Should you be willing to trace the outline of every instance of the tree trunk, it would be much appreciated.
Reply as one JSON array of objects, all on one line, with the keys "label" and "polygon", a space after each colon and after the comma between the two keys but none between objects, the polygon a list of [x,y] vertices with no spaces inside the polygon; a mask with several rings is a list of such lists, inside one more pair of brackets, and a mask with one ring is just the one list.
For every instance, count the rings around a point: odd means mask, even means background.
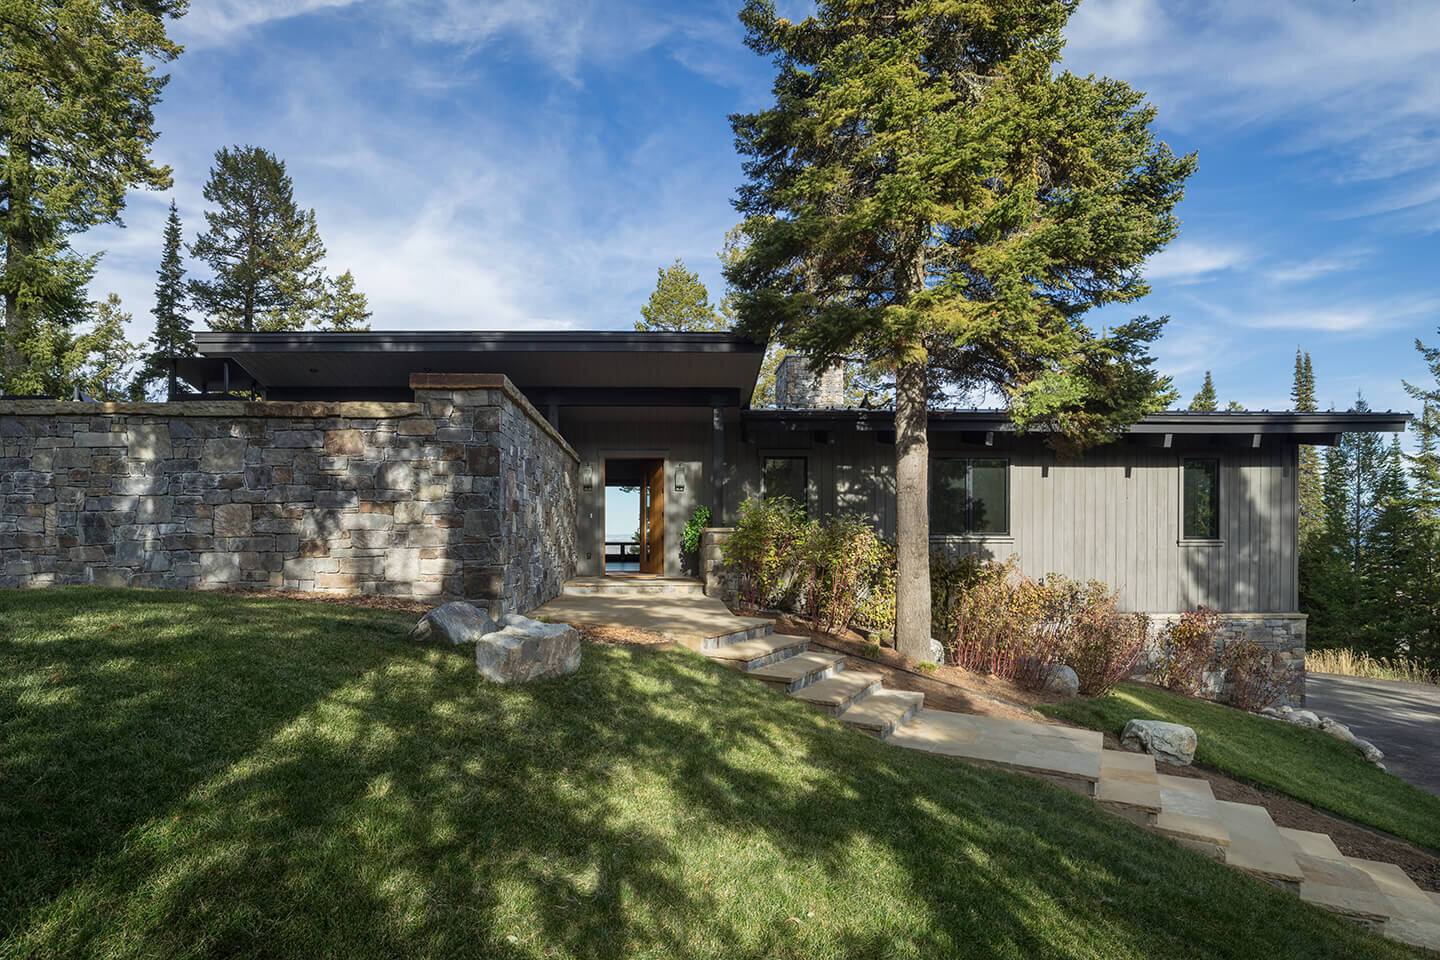
[{"label": "tree trunk", "polygon": [[[4,296],[4,329],[0,333],[0,342],[4,343],[0,351],[0,361],[3,365],[0,385],[7,384],[24,369],[25,361],[19,350],[24,327],[23,319],[20,315],[18,291],[11,284]],[[9,238],[6,243],[6,268],[17,274],[22,273],[31,252],[31,244],[22,238]]]},{"label": "tree trunk", "polygon": [[929,557],[927,393],[927,366],[923,354],[917,358],[904,359],[897,367],[895,414],[897,539],[896,626],[896,649],[903,655],[922,661],[935,661],[931,646],[931,591]]}]

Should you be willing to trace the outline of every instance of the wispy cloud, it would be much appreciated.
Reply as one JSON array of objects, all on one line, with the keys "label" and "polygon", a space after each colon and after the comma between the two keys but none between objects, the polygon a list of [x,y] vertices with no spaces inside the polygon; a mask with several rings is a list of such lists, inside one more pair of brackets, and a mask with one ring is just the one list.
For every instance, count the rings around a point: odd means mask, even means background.
[{"label": "wispy cloud", "polygon": [[1249,315],[1237,315],[1237,321],[1252,328],[1308,330],[1331,333],[1380,333],[1440,317],[1440,298],[1401,298],[1387,300],[1320,305],[1307,309],[1284,309],[1271,312],[1260,311]]},{"label": "wispy cloud", "polygon": [[1273,282],[1284,284],[1303,283],[1324,275],[1351,271],[1357,269],[1373,256],[1374,251],[1369,249],[1338,252],[1295,261],[1286,261],[1264,269],[1265,276]]},{"label": "wispy cloud", "polygon": [[177,40],[191,49],[235,41],[251,29],[275,21],[284,20],[322,10],[352,6],[362,0],[203,0],[191,5],[189,12],[178,22],[173,32]]},{"label": "wispy cloud", "polygon": [[1182,239],[1176,242],[1151,259],[1146,265],[1145,272],[1147,279],[1168,281],[1174,283],[1198,282],[1220,272],[1233,269],[1247,262],[1251,256],[1246,249],[1237,245],[1201,243]]}]

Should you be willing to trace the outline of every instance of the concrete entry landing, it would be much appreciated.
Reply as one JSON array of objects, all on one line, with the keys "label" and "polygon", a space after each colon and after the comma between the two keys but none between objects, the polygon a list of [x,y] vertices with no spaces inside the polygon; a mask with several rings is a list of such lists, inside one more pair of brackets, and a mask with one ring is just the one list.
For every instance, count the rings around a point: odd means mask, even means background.
[{"label": "concrete entry landing", "polygon": [[597,577],[568,582],[564,594],[529,612],[528,616],[575,624],[627,628],[669,637],[682,645],[695,650],[709,649],[751,636],[770,633],[773,622],[760,618],[737,617],[720,601],[688,587],[699,582],[680,578],[621,578]]}]

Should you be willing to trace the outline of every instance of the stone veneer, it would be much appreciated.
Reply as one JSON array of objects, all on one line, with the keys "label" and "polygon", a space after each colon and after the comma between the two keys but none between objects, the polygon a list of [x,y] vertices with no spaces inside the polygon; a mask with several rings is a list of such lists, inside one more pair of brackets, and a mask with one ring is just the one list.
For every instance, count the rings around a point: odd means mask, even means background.
[{"label": "stone veneer", "polygon": [[500,613],[528,610],[559,594],[576,567],[577,454],[505,377],[496,375],[415,375],[415,403],[294,403],[272,402],[84,403],[0,398],[0,587],[30,587],[77,583],[193,589],[266,589],[471,600]]},{"label": "stone veneer", "polygon": [[[1218,659],[1227,644],[1248,639],[1270,653],[1272,670],[1290,672],[1289,703],[1302,706],[1305,701],[1305,656],[1307,615],[1299,613],[1222,613],[1215,640],[1215,654],[1199,695],[1211,699],[1223,699],[1228,691]],[[1155,657],[1158,637],[1169,624],[1179,619],[1180,614],[1151,614],[1151,631],[1152,645],[1148,656]]]}]

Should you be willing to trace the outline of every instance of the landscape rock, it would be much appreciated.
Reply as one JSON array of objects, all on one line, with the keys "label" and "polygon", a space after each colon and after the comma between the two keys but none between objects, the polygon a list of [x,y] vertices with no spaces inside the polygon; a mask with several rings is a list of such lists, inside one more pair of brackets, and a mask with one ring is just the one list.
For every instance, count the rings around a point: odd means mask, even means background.
[{"label": "landscape rock", "polygon": [[487,679],[501,683],[525,683],[566,675],[578,669],[582,659],[578,632],[571,625],[540,622],[515,614],[503,617],[503,629],[484,635],[476,645],[477,670]]},{"label": "landscape rock", "polygon": [[1061,664],[1055,664],[1048,669],[1045,681],[1044,688],[1047,692],[1055,693],[1067,697],[1076,697],[1079,693],[1079,683],[1078,676],[1071,666]]},{"label": "landscape rock", "polygon": [[1384,754],[1370,742],[1359,738],[1355,738],[1351,741],[1362,754],[1367,761],[1373,763],[1377,764],[1384,759]]},{"label": "landscape rock", "polygon": [[1313,711],[1305,710],[1294,710],[1285,715],[1289,722],[1308,727],[1318,727],[1320,723],[1320,718]]},{"label": "landscape rock", "polygon": [[1121,746],[1131,751],[1150,753],[1163,762],[1178,766],[1186,766],[1192,763],[1198,740],[1193,729],[1183,725],[1153,720],[1135,719],[1127,723],[1122,733]]},{"label": "landscape rock", "polygon": [[1343,740],[1353,742],[1356,738],[1350,729],[1332,718],[1326,717],[1321,719],[1318,725],[1321,730]]},{"label": "landscape rock", "polygon": [[457,601],[444,604],[427,612],[410,632],[409,640],[419,643],[438,643],[454,645],[470,642],[479,642],[481,638],[498,630],[498,626],[486,610],[463,601]]},{"label": "landscape rock", "polygon": [[930,646],[931,662],[941,664],[945,662],[945,649],[942,643],[938,640],[932,637],[930,640]]}]

